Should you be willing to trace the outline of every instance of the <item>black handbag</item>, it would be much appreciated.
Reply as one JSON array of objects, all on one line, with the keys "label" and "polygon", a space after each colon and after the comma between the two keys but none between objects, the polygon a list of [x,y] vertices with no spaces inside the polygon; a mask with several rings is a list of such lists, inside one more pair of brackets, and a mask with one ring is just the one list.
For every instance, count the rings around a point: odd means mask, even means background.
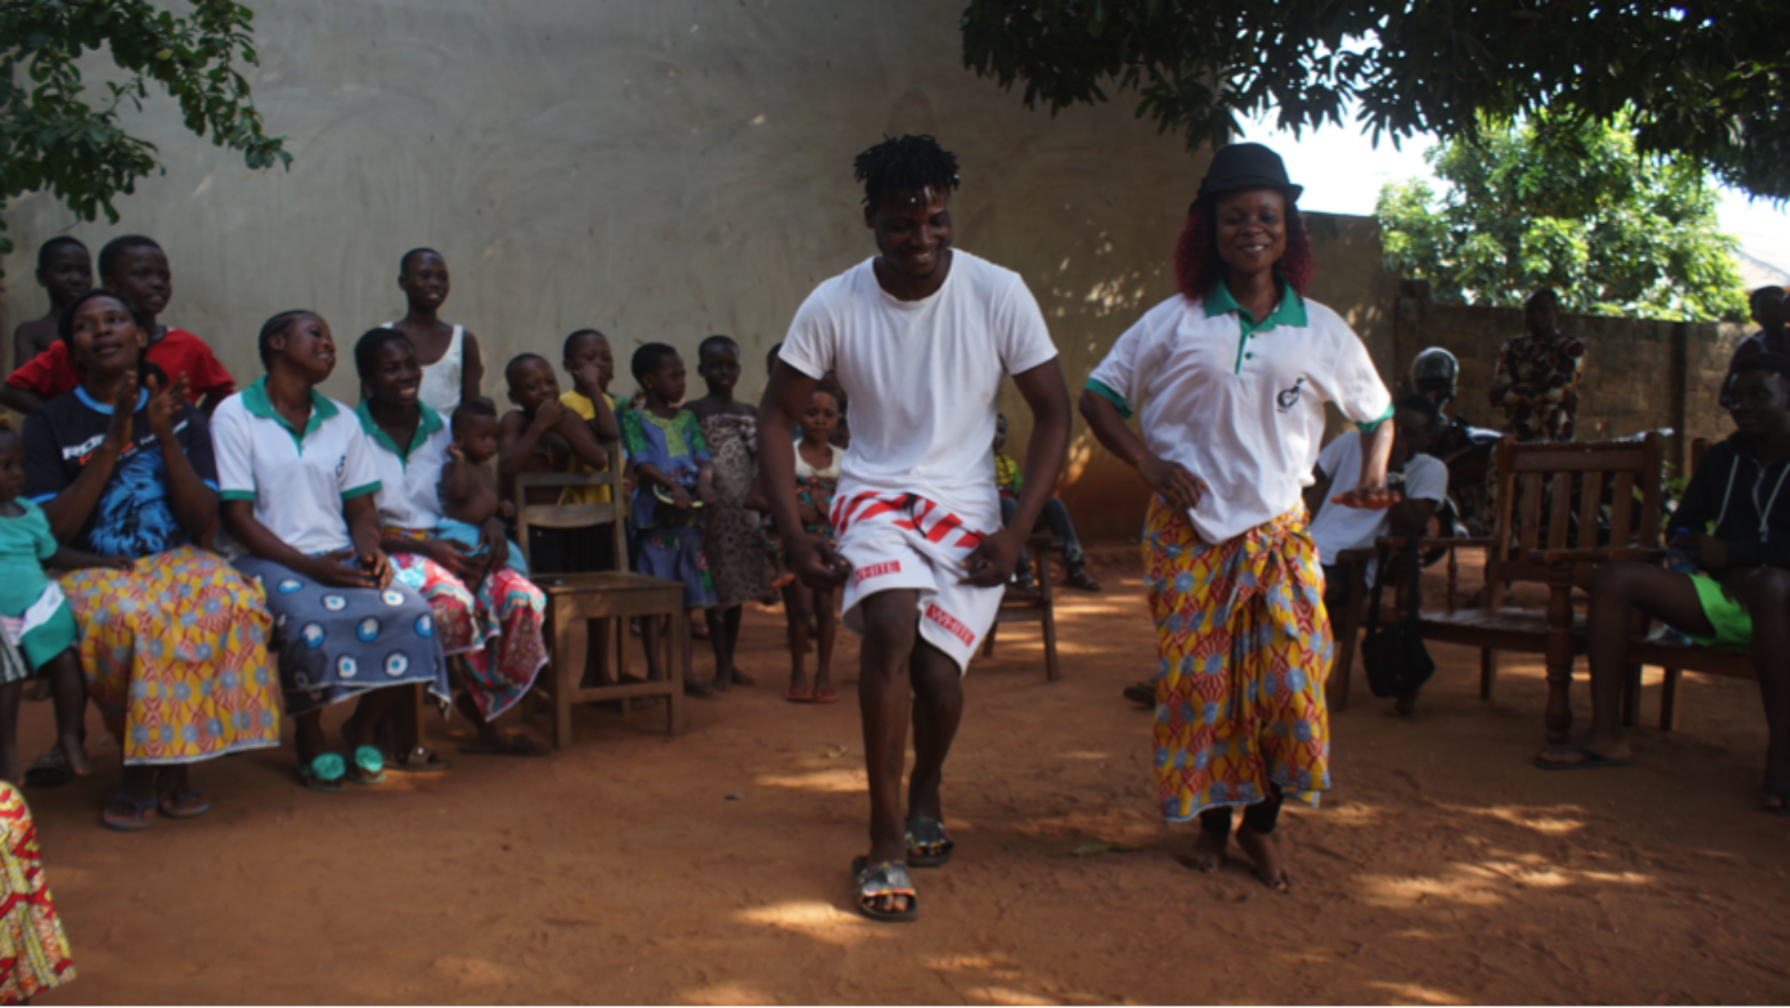
[{"label": "black handbag", "polygon": [[1403,551],[1409,558],[1409,611],[1405,620],[1379,626],[1383,586],[1388,579],[1390,559],[1389,549],[1381,549],[1379,568],[1370,599],[1370,610],[1362,652],[1366,676],[1371,692],[1378,698],[1397,698],[1418,689],[1434,674],[1435,666],[1420,635],[1418,621],[1421,598],[1419,552],[1414,542]]}]

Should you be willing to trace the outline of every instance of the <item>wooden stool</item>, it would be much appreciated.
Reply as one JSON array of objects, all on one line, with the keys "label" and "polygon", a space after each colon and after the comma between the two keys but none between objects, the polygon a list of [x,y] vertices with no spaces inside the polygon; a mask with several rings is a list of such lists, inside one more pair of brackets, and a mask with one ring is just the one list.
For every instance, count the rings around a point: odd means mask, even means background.
[{"label": "wooden stool", "polygon": [[[667,698],[669,735],[684,733],[684,684],[689,674],[690,653],[686,643],[686,618],[682,583],[623,572],[594,572],[543,576],[534,581],[547,597],[547,624],[551,631],[552,655],[551,674],[538,679],[532,695],[551,701],[554,711],[552,738],[554,748],[564,748],[572,741],[572,704],[589,701],[621,700],[625,711],[632,698],[663,696]],[[586,670],[589,619],[615,619],[619,637],[627,637],[629,618],[670,616],[670,631],[665,642],[667,679],[659,681],[629,678],[626,668],[616,667],[616,683],[589,688],[578,685]]]},{"label": "wooden stool", "polygon": [[980,653],[982,657],[993,657],[999,626],[1010,623],[1041,623],[1047,681],[1054,682],[1060,678],[1057,650],[1056,629],[1050,577],[1050,556],[1063,548],[1063,541],[1044,535],[1032,535],[1028,541],[1037,587],[1037,593],[1021,592],[1007,586],[995,622],[991,625]]}]

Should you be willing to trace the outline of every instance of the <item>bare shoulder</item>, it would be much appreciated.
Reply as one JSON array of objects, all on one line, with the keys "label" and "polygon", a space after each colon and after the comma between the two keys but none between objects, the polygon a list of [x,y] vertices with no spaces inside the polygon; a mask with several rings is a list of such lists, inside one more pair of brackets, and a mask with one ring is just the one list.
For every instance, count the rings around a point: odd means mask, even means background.
[{"label": "bare shoulder", "polygon": [[527,415],[520,410],[512,410],[507,412],[500,418],[499,427],[500,438],[517,436],[527,428],[529,421]]}]

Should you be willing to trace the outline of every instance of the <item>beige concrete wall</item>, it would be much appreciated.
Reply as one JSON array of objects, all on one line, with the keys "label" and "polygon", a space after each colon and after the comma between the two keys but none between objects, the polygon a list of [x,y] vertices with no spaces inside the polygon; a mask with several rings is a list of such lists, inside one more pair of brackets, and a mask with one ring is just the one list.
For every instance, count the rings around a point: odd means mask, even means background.
[{"label": "beige concrete wall", "polygon": [[[18,200],[7,217],[18,251],[6,260],[5,331],[46,307],[29,274],[36,244],[66,230],[97,248],[118,233],[145,232],[168,248],[177,287],[166,320],[202,335],[243,383],[259,372],[252,340],[266,316],[301,305],[321,311],[342,343],[404,311],[395,279],[400,252],[421,244],[443,251],[455,282],[442,316],[473,328],[486,347],[486,393],[502,401],[501,362],[527,349],[556,359],[564,333],[589,325],[611,334],[621,358],[643,341],[666,341],[690,351],[709,332],[734,334],[747,349],[742,393],[757,396],[765,355],[814,284],[875,252],[861,221],[851,158],[886,133],[931,132],[960,156],[964,182],[956,203],[958,245],[1022,272],[1043,305],[1073,390],[1138,314],[1173,290],[1167,266],[1181,218],[1207,162],[1132,114],[1130,100],[1048,116],[961,67],[958,0],[890,4],[713,0],[692,3],[463,0],[285,0],[256,6],[262,64],[250,77],[269,130],[289,137],[292,171],[249,174],[237,159],[184,132],[171,101],[155,97],[127,126],[156,143],[168,170],[119,201],[120,225],[81,224],[43,195]],[[1371,220],[1315,221],[1322,265],[1317,296],[1347,314],[1384,358],[1389,300]],[[1135,477],[1099,453],[1078,420],[1067,481],[1088,488],[1086,522],[1096,536],[1136,534],[1144,497]],[[347,358],[327,390],[349,400],[356,392]],[[1016,437],[1028,431],[1023,408],[1009,389]]]}]

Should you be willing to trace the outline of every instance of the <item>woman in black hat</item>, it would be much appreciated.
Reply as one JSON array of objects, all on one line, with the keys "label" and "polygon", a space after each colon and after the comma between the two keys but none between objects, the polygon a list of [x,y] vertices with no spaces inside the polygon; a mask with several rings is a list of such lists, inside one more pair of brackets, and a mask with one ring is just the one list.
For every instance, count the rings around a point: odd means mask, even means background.
[{"label": "woman in black hat", "polygon": [[[1284,891],[1292,880],[1272,836],[1283,796],[1314,804],[1329,784],[1327,716],[1322,692],[1334,645],[1322,599],[1322,577],[1301,496],[1319,454],[1328,401],[1365,432],[1360,478],[1336,503],[1380,509],[1393,503],[1384,476],[1391,443],[1391,399],[1360,340],[1334,311],[1301,296],[1313,276],[1313,257],[1295,205],[1302,188],[1289,182],[1280,157],[1258,144],[1240,144],[1218,150],[1189,213],[1174,257],[1179,294],[1155,307],[1122,336],[1088,381],[1080,408],[1101,443],[1135,468],[1153,492],[1144,541],[1151,606],[1159,634],[1154,755],[1162,814],[1172,823],[1199,819],[1202,832],[1185,861],[1202,870],[1216,870],[1228,847],[1233,807],[1246,808],[1237,840],[1266,884]],[[1134,407],[1141,407],[1141,438],[1124,424]]]}]

